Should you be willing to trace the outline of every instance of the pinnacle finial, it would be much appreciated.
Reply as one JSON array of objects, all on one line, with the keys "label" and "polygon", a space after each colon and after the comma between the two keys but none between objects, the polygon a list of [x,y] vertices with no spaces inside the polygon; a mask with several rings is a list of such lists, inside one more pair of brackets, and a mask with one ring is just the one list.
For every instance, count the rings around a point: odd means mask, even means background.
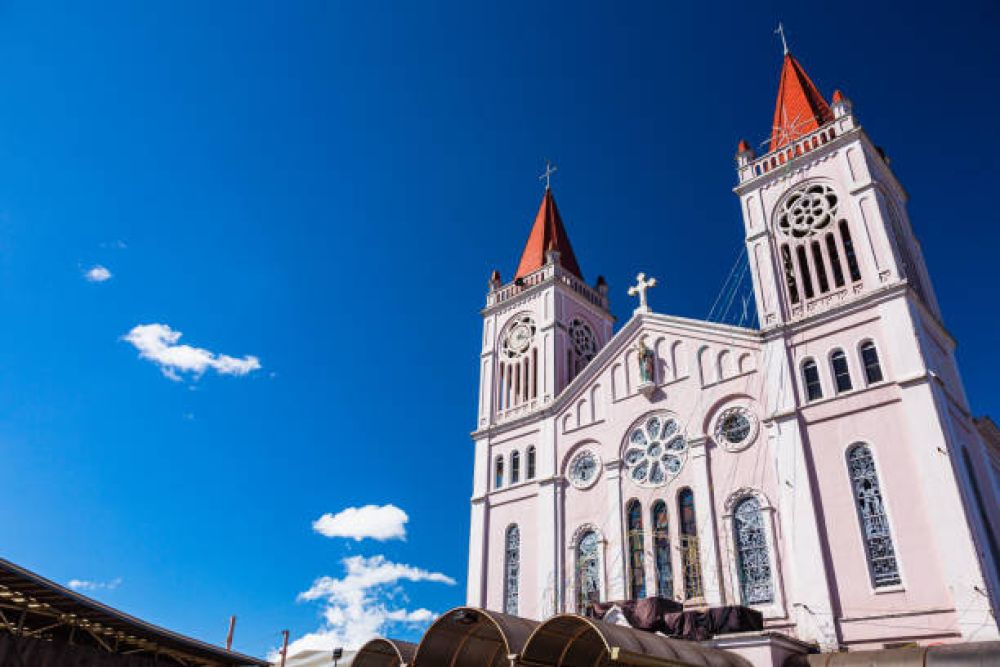
[{"label": "pinnacle finial", "polygon": [[784,28],[782,22],[779,21],[777,28],[774,30],[774,34],[779,34],[782,42],[783,48],[783,54],[788,56],[789,51]]},{"label": "pinnacle finial", "polygon": [[545,181],[545,189],[546,191],[550,190],[550,183],[551,175],[557,171],[558,167],[552,164],[551,160],[546,160],[546,168],[543,174],[538,178]]}]

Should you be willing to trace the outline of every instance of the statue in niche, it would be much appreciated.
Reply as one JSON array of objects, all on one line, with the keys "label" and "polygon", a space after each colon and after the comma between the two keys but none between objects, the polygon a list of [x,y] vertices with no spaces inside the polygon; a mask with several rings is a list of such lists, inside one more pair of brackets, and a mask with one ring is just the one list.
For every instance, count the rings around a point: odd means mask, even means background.
[{"label": "statue in niche", "polygon": [[637,359],[639,366],[639,370],[641,385],[650,385],[655,384],[655,352],[645,344],[646,335],[639,338],[637,349]]}]

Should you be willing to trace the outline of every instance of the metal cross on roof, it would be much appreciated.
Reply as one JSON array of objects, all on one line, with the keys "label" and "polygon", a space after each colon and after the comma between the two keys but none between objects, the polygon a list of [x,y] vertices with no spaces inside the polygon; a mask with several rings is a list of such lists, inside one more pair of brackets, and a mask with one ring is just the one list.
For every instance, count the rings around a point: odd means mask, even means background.
[{"label": "metal cross on roof", "polygon": [[539,180],[545,180],[545,189],[548,190],[550,189],[550,183],[551,175],[557,171],[558,167],[554,165],[549,161],[547,159],[545,172],[539,177]]},{"label": "metal cross on roof", "polygon": [[783,26],[783,24],[779,21],[777,28],[774,30],[774,34],[779,34],[782,42],[784,55],[786,55],[790,52],[787,44],[785,32]]},{"label": "metal cross on roof", "polygon": [[657,285],[657,281],[654,276],[647,280],[645,273],[641,272],[636,275],[637,284],[628,288],[628,296],[634,296],[638,295],[639,299],[639,305],[635,310],[636,313],[646,313],[650,312],[647,302],[647,290]]}]

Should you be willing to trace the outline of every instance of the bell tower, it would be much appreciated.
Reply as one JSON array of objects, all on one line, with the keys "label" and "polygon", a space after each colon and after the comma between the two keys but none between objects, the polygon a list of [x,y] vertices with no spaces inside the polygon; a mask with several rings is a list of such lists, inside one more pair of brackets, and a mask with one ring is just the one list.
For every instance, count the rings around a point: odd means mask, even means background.
[{"label": "bell tower", "polygon": [[[585,282],[551,190],[548,183],[512,281],[505,284],[497,270],[491,274],[486,306],[482,312],[484,319],[478,428],[519,419],[549,404],[584,368],[611,336],[613,319],[608,309],[607,285],[600,276],[593,287]],[[544,177],[552,175],[551,166]]]}]

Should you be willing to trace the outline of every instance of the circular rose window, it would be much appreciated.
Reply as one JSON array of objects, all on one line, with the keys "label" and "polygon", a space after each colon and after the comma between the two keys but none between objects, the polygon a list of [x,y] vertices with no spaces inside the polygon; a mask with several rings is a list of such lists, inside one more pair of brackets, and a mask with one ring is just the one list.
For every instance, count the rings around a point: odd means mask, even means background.
[{"label": "circular rose window", "polygon": [[646,417],[631,429],[627,437],[624,458],[628,477],[637,484],[652,487],[661,486],[678,475],[686,460],[688,452],[688,444],[676,420],[664,412]]},{"label": "circular rose window", "polygon": [[722,412],[716,423],[715,434],[716,442],[724,448],[730,451],[739,451],[751,445],[757,435],[757,421],[751,412],[742,407],[732,407]]},{"label": "circular rose window", "polygon": [[588,449],[584,449],[576,454],[570,461],[567,472],[570,482],[578,488],[586,488],[592,485],[597,479],[600,469],[600,461],[595,453]]},{"label": "circular rose window", "polygon": [[785,198],[780,207],[777,216],[777,227],[784,235],[797,239],[807,238],[829,227],[837,213],[838,200],[833,188],[823,184],[812,184],[794,191]]}]

